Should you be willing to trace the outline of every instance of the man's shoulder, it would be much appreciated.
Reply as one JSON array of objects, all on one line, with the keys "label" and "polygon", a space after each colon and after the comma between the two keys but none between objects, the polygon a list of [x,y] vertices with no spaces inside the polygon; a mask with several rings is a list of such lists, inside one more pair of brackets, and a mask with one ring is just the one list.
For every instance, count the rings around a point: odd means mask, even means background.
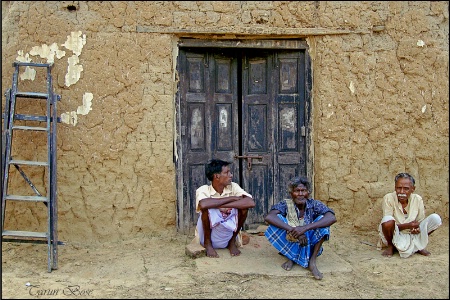
[{"label": "man's shoulder", "polygon": [[395,190],[394,192],[390,192],[386,194],[385,194],[383,198],[386,200],[396,199],[395,198],[396,194]]},{"label": "man's shoulder", "polygon": [[411,196],[410,196],[412,200],[422,201],[422,197],[418,194],[413,194],[415,193],[411,194]]},{"label": "man's shoulder", "polygon": [[210,185],[206,184],[204,185],[203,185],[197,188],[197,191],[208,191],[210,187]]}]

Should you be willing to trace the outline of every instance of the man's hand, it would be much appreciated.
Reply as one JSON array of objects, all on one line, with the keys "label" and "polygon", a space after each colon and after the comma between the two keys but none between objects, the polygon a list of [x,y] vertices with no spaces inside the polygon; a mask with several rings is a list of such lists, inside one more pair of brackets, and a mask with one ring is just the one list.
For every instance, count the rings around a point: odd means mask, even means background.
[{"label": "man's hand", "polygon": [[421,232],[420,229],[421,228],[414,228],[410,230],[411,234],[419,234]]},{"label": "man's hand", "polygon": [[305,229],[304,231],[304,226],[296,226],[298,227],[294,227],[289,231],[288,231],[294,238],[299,239],[306,231]]},{"label": "man's hand", "polygon": [[298,239],[300,246],[306,246],[307,244],[307,239],[305,234],[302,234]]},{"label": "man's hand", "polygon": [[420,226],[419,228],[420,223],[417,221],[414,221],[410,222],[410,227],[411,225],[410,232],[413,234],[419,234],[420,232]]}]

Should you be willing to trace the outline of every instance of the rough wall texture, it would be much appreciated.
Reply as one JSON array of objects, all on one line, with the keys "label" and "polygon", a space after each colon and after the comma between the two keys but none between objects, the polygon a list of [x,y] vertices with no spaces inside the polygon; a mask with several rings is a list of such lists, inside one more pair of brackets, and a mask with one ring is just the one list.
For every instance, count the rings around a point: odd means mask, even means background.
[{"label": "rough wall texture", "polygon": [[[229,2],[129,1],[56,1],[48,2],[2,1],[2,91],[12,84],[12,61],[53,62],[54,91],[62,96],[58,110],[64,122],[58,125],[58,199],[60,239],[77,241],[92,240],[104,241],[124,239],[141,234],[158,234],[166,230],[176,230],[176,196],[174,156],[176,77],[177,39],[182,36],[209,38],[306,38],[310,46],[313,74],[312,109],[312,148],[314,163],[315,196],[335,209],[339,222],[349,222],[362,229],[375,230],[381,216],[380,202],[384,194],[393,190],[395,173],[406,171],[416,177],[416,192],[425,197],[427,213],[436,212],[448,219],[449,181],[449,98],[448,1],[373,1],[351,2],[327,1],[233,1]],[[36,229],[45,225],[46,217],[41,205],[14,203],[7,207],[6,226]],[[46,145],[36,137],[27,142],[26,151],[31,155]],[[24,86],[36,89],[39,84],[37,79],[20,81]]]}]

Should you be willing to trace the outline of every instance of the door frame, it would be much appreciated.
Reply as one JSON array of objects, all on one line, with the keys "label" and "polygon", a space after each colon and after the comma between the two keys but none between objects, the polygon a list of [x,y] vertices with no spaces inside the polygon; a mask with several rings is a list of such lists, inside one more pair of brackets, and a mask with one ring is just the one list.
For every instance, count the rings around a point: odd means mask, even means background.
[{"label": "door frame", "polygon": [[[305,108],[306,140],[306,167],[309,181],[311,182],[312,194],[314,190],[314,180],[312,130],[311,114],[312,110],[312,71],[311,58],[309,54],[309,47],[307,43],[304,39],[263,39],[241,40],[219,40],[207,39],[181,38],[178,42],[178,48],[193,47],[204,48],[239,48],[272,49],[305,50],[305,61],[306,65],[305,70],[305,101],[306,99]],[[181,99],[179,82],[178,81],[175,102],[174,162],[176,170],[176,223],[177,231],[184,234],[193,234],[195,229],[190,226],[189,221],[184,215],[185,207],[183,207],[185,202],[183,191],[183,171],[184,166],[181,160],[182,154],[182,145],[180,99]],[[176,69],[176,78],[179,79],[178,71],[179,69],[179,62],[177,58]]]}]

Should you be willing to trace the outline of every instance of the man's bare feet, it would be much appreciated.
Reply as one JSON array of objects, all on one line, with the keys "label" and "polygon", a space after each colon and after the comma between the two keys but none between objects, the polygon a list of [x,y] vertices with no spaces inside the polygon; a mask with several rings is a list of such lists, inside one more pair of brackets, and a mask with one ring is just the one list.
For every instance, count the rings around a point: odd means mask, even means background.
[{"label": "man's bare feet", "polygon": [[205,246],[206,252],[206,256],[213,258],[218,258],[219,256],[215,250],[212,246]]},{"label": "man's bare feet", "polygon": [[431,255],[431,253],[425,249],[423,249],[416,252],[422,255],[427,256]]},{"label": "man's bare feet", "polygon": [[239,250],[234,242],[230,242],[227,248],[229,249],[231,256],[239,256],[241,253],[241,251]]},{"label": "man's bare feet", "polygon": [[285,263],[283,263],[281,267],[287,271],[290,271],[292,269],[294,262],[292,260],[288,259]]},{"label": "man's bare feet", "polygon": [[315,279],[320,280],[323,278],[323,274],[318,270],[316,265],[315,263],[311,264],[310,262],[308,269],[309,267],[309,269],[312,273],[315,278]]},{"label": "man's bare feet", "polygon": [[388,246],[386,250],[384,251],[383,251],[382,255],[386,257],[392,257],[392,256],[394,252],[394,246]]}]

